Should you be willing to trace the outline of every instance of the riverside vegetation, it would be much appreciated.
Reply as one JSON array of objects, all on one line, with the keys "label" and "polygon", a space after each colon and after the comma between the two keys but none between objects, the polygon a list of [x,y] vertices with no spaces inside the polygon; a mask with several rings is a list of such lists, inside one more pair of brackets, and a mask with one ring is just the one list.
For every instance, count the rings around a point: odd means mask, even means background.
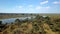
[{"label": "riverside vegetation", "polygon": [[35,15],[37,16],[33,19],[31,16],[31,20],[28,20],[28,18],[23,21],[22,21],[18,19],[16,19],[14,23],[9,24],[5,23],[7,24],[2,24],[2,21],[0,21],[0,34],[60,34],[60,18],[56,18],[49,16],[44,16],[44,17],[39,15]]}]

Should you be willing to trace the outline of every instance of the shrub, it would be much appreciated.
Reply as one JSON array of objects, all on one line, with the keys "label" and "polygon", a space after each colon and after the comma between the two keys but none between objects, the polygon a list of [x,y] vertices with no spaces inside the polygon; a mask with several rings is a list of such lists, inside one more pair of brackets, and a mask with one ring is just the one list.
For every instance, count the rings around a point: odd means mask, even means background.
[{"label": "shrub", "polygon": [[0,24],[2,24],[2,21],[0,21]]}]

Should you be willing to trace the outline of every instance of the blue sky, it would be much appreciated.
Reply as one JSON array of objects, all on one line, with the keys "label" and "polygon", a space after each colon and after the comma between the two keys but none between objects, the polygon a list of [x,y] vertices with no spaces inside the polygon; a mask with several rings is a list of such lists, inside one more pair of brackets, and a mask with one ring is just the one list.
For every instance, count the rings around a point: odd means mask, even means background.
[{"label": "blue sky", "polygon": [[60,13],[60,0],[0,0],[0,13]]}]

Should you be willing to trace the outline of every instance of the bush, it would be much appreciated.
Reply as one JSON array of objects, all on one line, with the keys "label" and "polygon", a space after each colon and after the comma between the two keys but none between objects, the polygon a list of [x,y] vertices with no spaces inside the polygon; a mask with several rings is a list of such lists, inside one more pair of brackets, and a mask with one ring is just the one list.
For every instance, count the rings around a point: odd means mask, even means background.
[{"label": "bush", "polygon": [[4,34],[8,34],[8,32],[6,31],[4,32],[2,33]]},{"label": "bush", "polygon": [[0,24],[2,24],[2,21],[0,21]]},{"label": "bush", "polygon": [[18,19],[16,19],[15,22],[20,22],[20,20]]}]

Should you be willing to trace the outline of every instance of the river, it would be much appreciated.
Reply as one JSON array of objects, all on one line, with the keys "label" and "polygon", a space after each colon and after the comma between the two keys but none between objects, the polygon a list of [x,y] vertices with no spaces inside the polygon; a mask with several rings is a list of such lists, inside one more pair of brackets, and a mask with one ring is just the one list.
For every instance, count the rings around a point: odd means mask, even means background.
[{"label": "river", "polygon": [[0,21],[2,21],[2,23],[11,23],[15,21],[16,19],[23,20],[27,19],[28,18],[30,20],[32,17],[34,19],[36,17],[34,16],[30,17],[26,17],[14,18],[5,19],[1,19]]}]

